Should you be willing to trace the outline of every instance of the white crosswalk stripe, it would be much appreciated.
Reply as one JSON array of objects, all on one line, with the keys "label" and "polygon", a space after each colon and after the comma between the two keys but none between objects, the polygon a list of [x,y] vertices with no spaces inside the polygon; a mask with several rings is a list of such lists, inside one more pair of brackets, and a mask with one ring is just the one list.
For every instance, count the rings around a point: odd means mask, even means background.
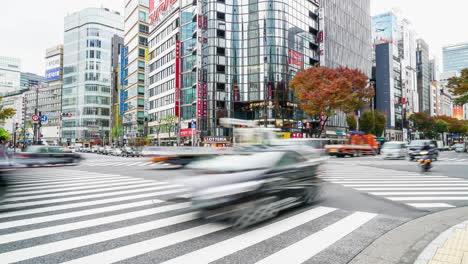
[{"label": "white crosswalk stripe", "polygon": [[[380,217],[376,214],[363,212],[350,212],[335,208],[315,206],[283,214],[279,220],[273,220],[247,230],[234,230],[226,223],[207,223],[199,219],[199,215],[189,203],[164,201],[163,195],[170,194],[178,195],[186,190],[183,187],[170,183],[127,177],[113,177],[117,179],[107,179],[107,184],[99,180],[103,174],[96,178],[94,186],[89,184],[94,182],[83,182],[79,185],[60,187],[51,190],[47,189],[48,182],[43,183],[44,190],[34,189],[28,194],[28,184],[17,184],[21,191],[10,193],[7,201],[0,203],[0,262],[7,263],[26,261],[33,263],[111,263],[128,260],[132,263],[149,263],[144,261],[134,262],[131,258],[137,258],[146,254],[156,254],[160,251],[179,244],[197,245],[197,240],[201,241],[209,236],[210,243],[193,249],[186,248],[173,254],[160,256],[163,263],[207,263],[237,254],[278,237],[286,236],[288,232],[297,228],[302,228],[306,235],[304,239],[297,238],[292,244],[282,245],[276,254],[262,255],[259,263],[275,263],[292,253],[301,252],[301,259],[297,258],[287,263],[301,263],[312,258],[344,238],[353,235],[357,229],[366,227],[367,223]],[[322,227],[314,231],[305,226],[314,225],[316,220]],[[17,211],[1,212],[7,208],[12,209],[13,201]],[[116,194],[121,194],[116,198],[107,198]],[[85,253],[88,248],[94,248],[89,253]],[[29,206],[41,206],[29,210]],[[84,198],[94,200],[83,202]],[[55,205],[59,202],[66,204]],[[70,253],[71,251],[84,253]]]},{"label": "white crosswalk stripe", "polygon": [[123,160],[119,160],[115,161],[110,161],[112,162],[106,161],[92,161],[94,162],[87,161],[83,162],[78,166],[81,167],[87,167],[85,166],[94,167],[118,167],[122,166],[127,167],[135,166],[144,167],[150,167],[155,164],[153,163],[155,162],[149,162],[146,160],[134,161],[136,160],[127,160],[121,161]]},{"label": "white crosswalk stripe", "polygon": [[436,175],[422,175],[417,173],[400,171],[366,166],[366,167],[355,165],[343,165],[339,167],[333,167],[326,171],[321,179],[355,189],[373,195],[385,198],[394,201],[401,202],[413,207],[420,208],[444,208],[455,207],[454,205],[446,202],[455,201],[464,201],[468,200],[468,180],[462,178],[458,178]]}]

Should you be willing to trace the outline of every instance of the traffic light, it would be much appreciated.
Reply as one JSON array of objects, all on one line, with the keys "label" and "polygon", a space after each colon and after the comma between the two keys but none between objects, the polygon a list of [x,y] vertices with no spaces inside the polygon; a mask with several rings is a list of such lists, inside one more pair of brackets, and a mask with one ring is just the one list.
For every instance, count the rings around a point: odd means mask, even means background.
[{"label": "traffic light", "polygon": [[71,113],[62,113],[61,116],[64,117],[71,117],[74,115]]}]

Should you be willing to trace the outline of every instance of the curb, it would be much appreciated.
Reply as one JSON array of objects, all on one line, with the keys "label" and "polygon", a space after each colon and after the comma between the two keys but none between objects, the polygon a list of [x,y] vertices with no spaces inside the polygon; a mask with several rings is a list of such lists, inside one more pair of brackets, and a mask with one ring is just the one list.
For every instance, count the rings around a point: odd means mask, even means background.
[{"label": "curb", "polygon": [[[359,254],[350,261],[349,264],[367,264],[371,263],[388,264],[413,264],[431,243],[444,232],[463,222],[468,221],[468,207],[461,207],[434,213],[412,220],[390,231],[377,239]],[[429,247],[427,252],[431,252]]]}]

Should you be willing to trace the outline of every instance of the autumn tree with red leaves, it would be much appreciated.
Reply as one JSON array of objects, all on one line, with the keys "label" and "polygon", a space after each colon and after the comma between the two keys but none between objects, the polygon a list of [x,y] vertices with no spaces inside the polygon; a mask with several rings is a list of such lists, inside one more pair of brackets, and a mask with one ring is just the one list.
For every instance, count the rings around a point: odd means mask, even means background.
[{"label": "autumn tree with red leaves", "polygon": [[318,115],[325,114],[325,120],[322,120],[323,125],[319,133],[318,137],[320,137],[324,127],[330,116],[334,115],[340,111],[347,114],[352,113],[356,110],[360,110],[369,104],[374,95],[374,88],[369,84],[367,76],[359,70],[346,68],[342,67],[334,69],[326,67],[314,67],[298,72],[290,84],[290,89],[294,91],[295,96],[301,101],[300,105],[303,111],[308,115]]}]

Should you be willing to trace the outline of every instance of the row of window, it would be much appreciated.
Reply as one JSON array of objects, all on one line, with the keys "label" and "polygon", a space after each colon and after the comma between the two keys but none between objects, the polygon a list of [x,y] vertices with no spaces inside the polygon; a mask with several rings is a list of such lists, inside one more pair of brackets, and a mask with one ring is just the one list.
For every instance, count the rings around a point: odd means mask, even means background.
[{"label": "row of window", "polygon": [[157,48],[156,49],[154,52],[156,53],[154,54],[160,54],[167,50],[169,48],[173,47],[175,45],[175,41],[176,37],[174,36],[166,41]]},{"label": "row of window", "polygon": [[174,51],[167,54],[156,61],[150,64],[150,72],[151,72],[168,63],[169,62],[174,60],[175,58],[175,51]]},{"label": "row of window", "polygon": [[86,53],[86,58],[88,59],[92,58],[101,59],[101,51],[97,50],[87,50]]},{"label": "row of window", "polygon": [[175,95],[173,94],[169,94],[169,95],[159,98],[156,99],[149,102],[149,110],[155,109],[161,107],[171,104],[173,104],[175,100]]},{"label": "row of window", "polygon": [[174,115],[174,108],[169,108],[171,109],[168,109],[160,111],[153,113],[152,113],[148,115],[150,123],[152,121],[158,121],[166,117],[167,116]]},{"label": "row of window", "polygon": [[110,103],[110,99],[109,97],[99,96],[85,96],[85,103],[88,104],[96,104],[109,105]]},{"label": "row of window", "polygon": [[171,79],[171,80],[165,82],[153,88],[149,89],[149,96],[151,97],[162,93],[173,89],[175,88],[175,79]]},{"label": "row of window", "polygon": [[150,48],[154,47],[154,46],[167,36],[171,34],[173,31],[178,29],[179,25],[179,19],[176,19],[175,21],[170,24],[164,29],[154,38],[150,41]]},{"label": "row of window", "polygon": [[172,64],[172,65],[162,70],[149,78],[150,85],[155,83],[175,73],[175,64]]},{"label": "row of window", "polygon": [[[85,90],[87,91],[94,92],[98,92],[98,91],[106,93],[110,93],[110,87],[106,86],[102,86],[94,84],[86,84],[85,86]],[[69,87],[68,89],[70,89]]]},{"label": "row of window", "polygon": [[110,109],[108,108],[89,107],[84,107],[86,108],[83,108],[83,115],[94,115],[109,116],[110,114]]},{"label": "row of window", "polygon": [[102,44],[101,40],[87,40],[87,47],[99,47],[99,49],[102,45]]}]

